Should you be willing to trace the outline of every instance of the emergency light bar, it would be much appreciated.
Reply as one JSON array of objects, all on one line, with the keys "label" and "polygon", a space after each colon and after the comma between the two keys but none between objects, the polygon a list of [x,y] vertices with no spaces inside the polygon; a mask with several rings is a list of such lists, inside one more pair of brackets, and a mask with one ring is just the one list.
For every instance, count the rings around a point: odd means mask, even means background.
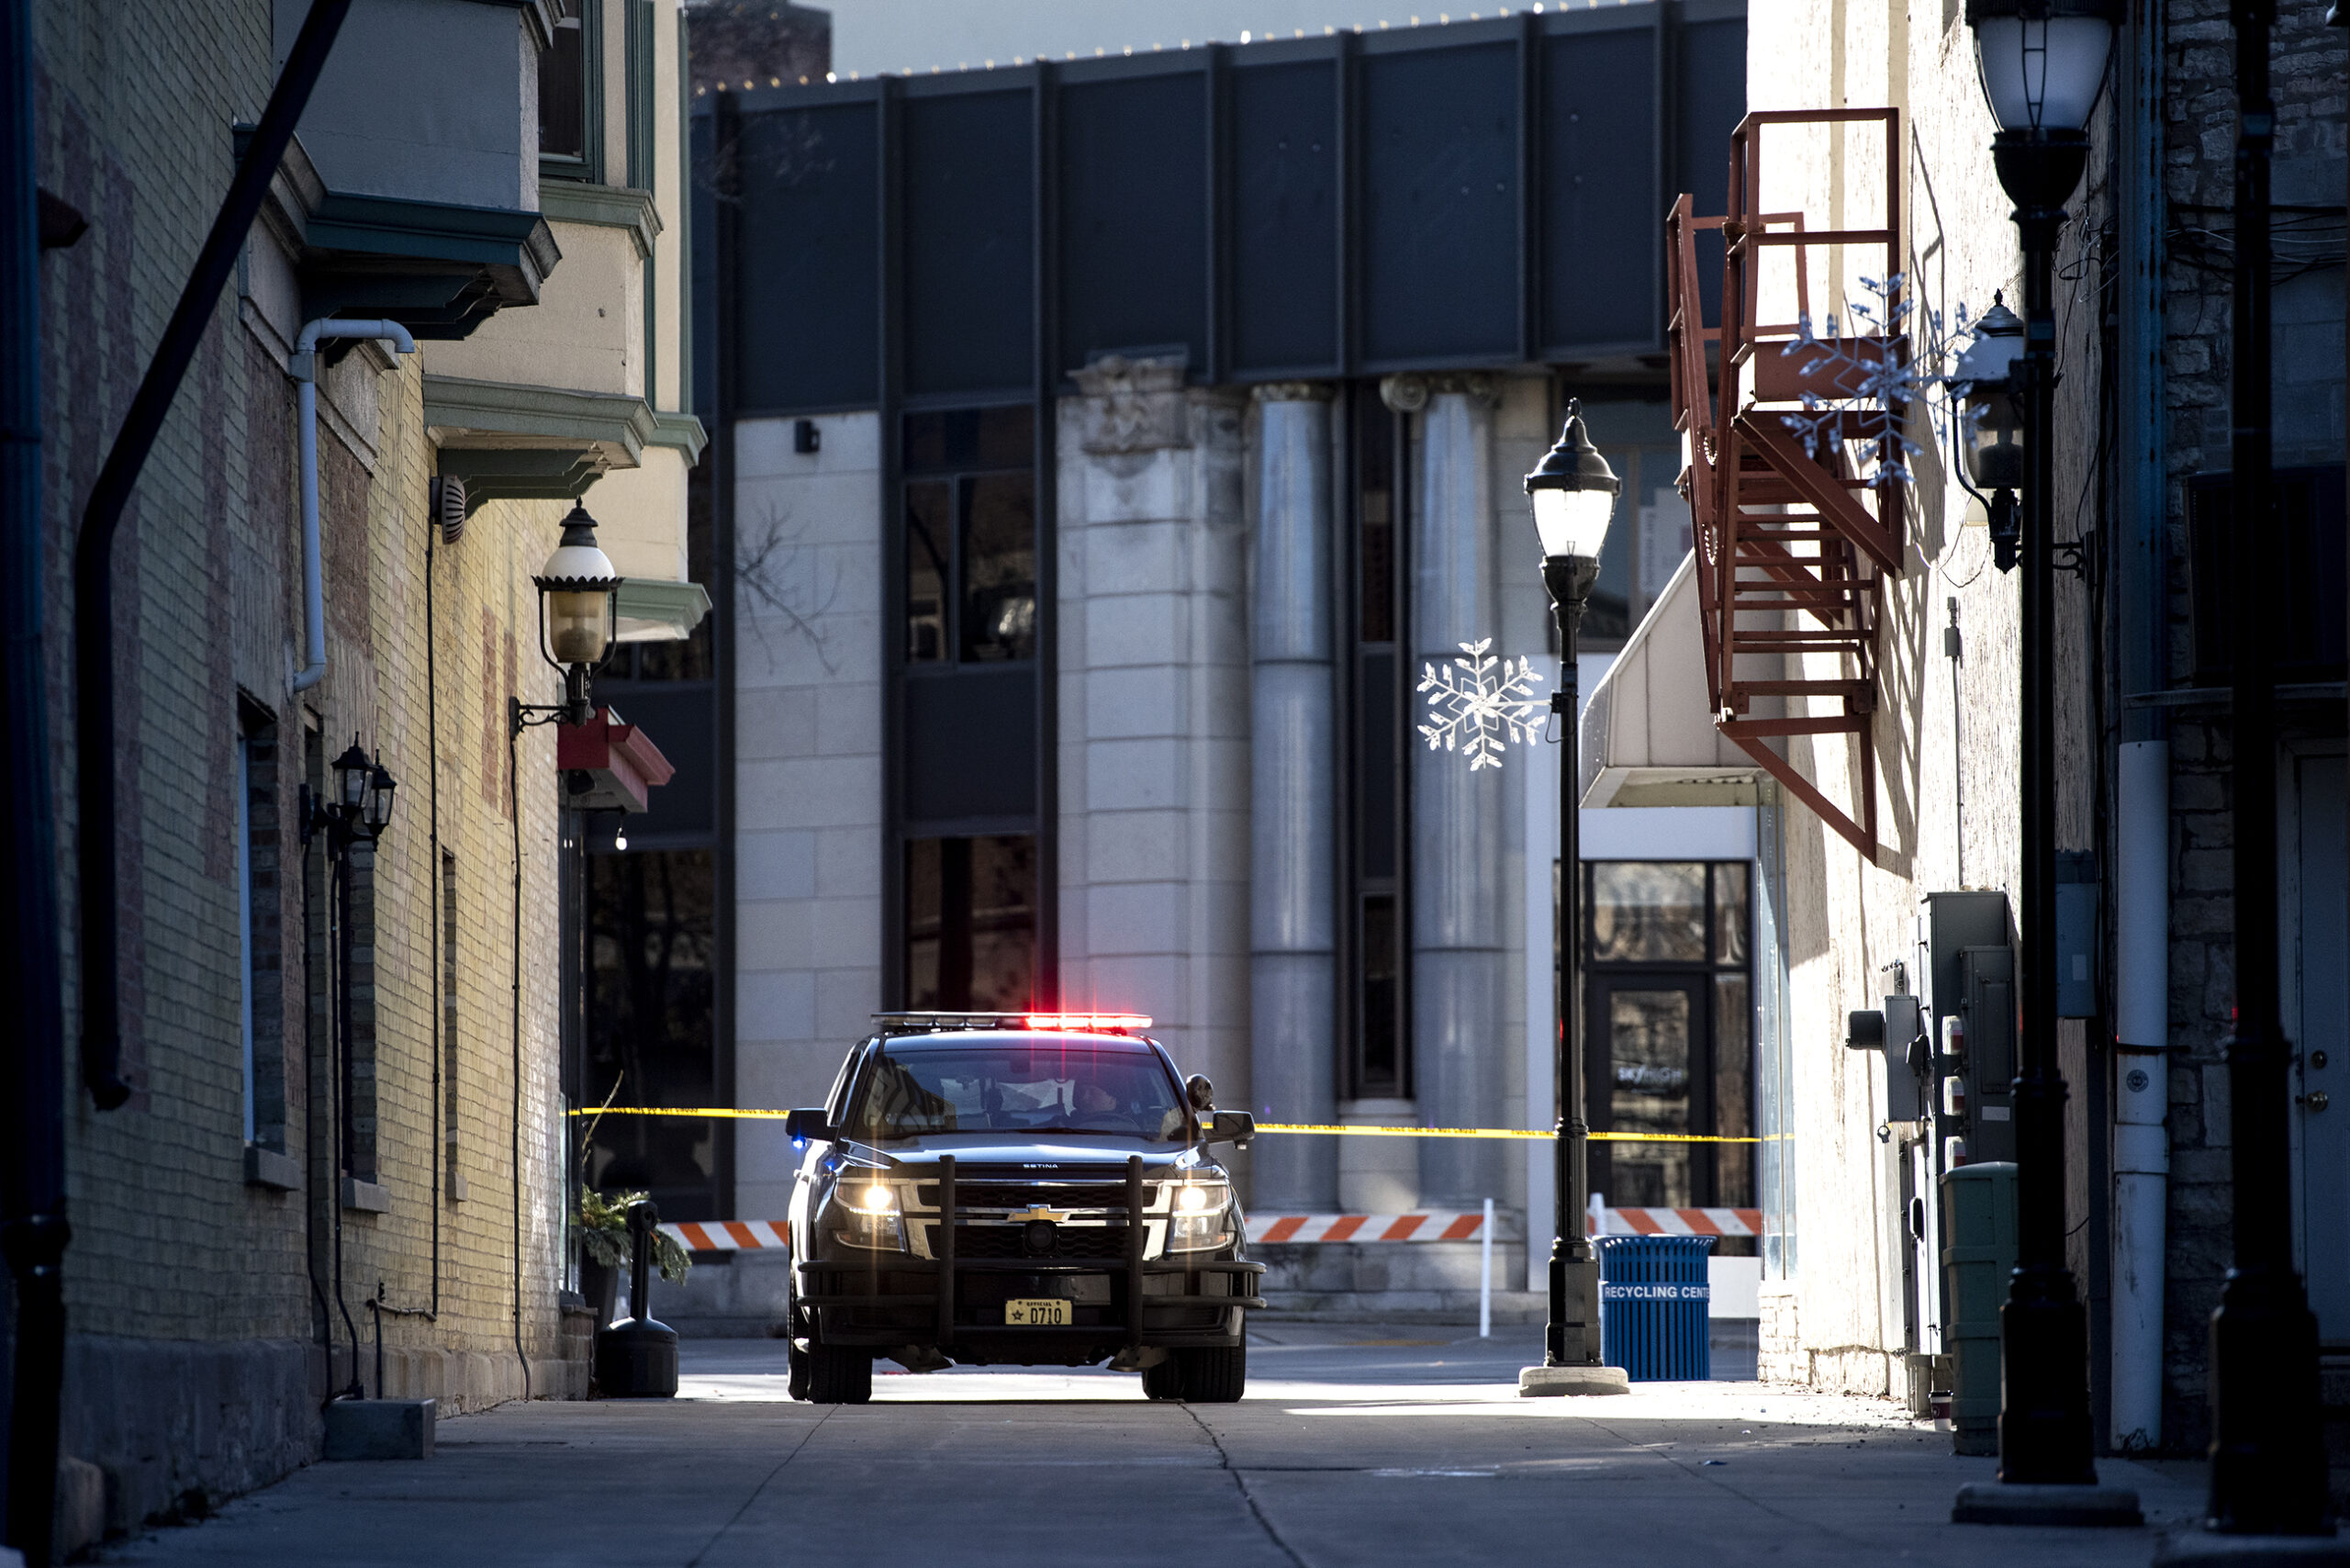
[{"label": "emergency light bar", "polygon": [[1126,1013],[1022,1013],[914,1011],[873,1014],[870,1018],[885,1032],[908,1032],[966,1029],[1019,1029],[1039,1031],[1107,1033],[1126,1034],[1147,1029],[1153,1023],[1151,1016]]}]

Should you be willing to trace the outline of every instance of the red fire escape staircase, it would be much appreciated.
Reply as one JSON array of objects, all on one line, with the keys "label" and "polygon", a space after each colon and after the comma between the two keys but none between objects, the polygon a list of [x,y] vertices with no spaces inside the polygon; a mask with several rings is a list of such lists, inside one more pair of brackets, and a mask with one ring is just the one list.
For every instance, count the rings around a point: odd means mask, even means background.
[{"label": "red fire escape staircase", "polygon": [[[1868,475],[1899,460],[1900,408],[1851,407],[1866,368],[1908,352],[1900,334],[1845,332],[1824,349],[1802,345],[1799,322],[1758,322],[1759,274],[1773,251],[1789,253],[1799,318],[1809,319],[1807,263],[1819,247],[1883,247],[1882,283],[1901,273],[1897,108],[1750,113],[1732,135],[1729,214],[1698,218],[1684,194],[1667,218],[1671,375],[1676,427],[1684,434],[1684,487],[1694,515],[1705,659],[1717,728],[1870,860],[1876,857],[1874,753],[1872,739],[1880,580],[1901,570],[1906,542],[1905,492],[1898,482],[1871,485]],[[1886,228],[1813,230],[1801,212],[1761,211],[1762,130],[1771,126],[1829,126],[1855,121],[1879,121],[1886,151]],[[1786,736],[1849,734],[1859,761],[1858,820],[1830,801],[1769,743]],[[1721,325],[1704,325],[1695,235],[1718,228],[1725,238]],[[1817,426],[1812,443],[1785,422],[1791,414]],[[1771,699],[1778,713],[1752,713],[1755,699]]]}]

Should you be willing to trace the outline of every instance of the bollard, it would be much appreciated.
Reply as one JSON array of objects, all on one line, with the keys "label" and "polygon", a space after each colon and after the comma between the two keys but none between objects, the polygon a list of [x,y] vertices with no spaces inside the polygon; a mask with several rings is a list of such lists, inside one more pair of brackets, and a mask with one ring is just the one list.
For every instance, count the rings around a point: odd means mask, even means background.
[{"label": "bollard", "polygon": [[627,1217],[632,1238],[632,1316],[619,1321],[595,1335],[594,1372],[601,1396],[613,1398],[673,1398],[678,1391],[678,1355],[677,1332],[651,1317],[649,1294],[652,1238],[658,1218],[656,1207],[649,1201],[632,1204]]},{"label": "bollard", "polygon": [[1481,1280],[1479,1322],[1479,1338],[1490,1338],[1492,1299],[1493,1261],[1494,1201],[1489,1197],[1483,1200],[1481,1233]]}]

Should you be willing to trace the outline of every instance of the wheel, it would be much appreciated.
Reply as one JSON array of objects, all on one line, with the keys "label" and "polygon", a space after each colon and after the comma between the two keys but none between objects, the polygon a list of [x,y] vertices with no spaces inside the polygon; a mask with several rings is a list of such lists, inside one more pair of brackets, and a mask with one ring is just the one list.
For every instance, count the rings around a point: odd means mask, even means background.
[{"label": "wheel", "polygon": [[795,1340],[788,1340],[788,1395],[794,1400],[806,1401],[811,1398],[811,1355]]},{"label": "wheel", "polygon": [[1243,1397],[1247,1373],[1246,1342],[1228,1348],[1181,1349],[1174,1352],[1174,1364],[1179,1368],[1181,1397],[1192,1403],[1236,1403]]},{"label": "wheel", "polygon": [[869,1351],[856,1347],[834,1347],[813,1342],[807,1352],[810,1363],[809,1399],[814,1403],[833,1405],[867,1403],[871,1394],[873,1361]]},{"label": "wheel", "polygon": [[1181,1364],[1171,1352],[1168,1359],[1155,1365],[1145,1367],[1141,1372],[1142,1386],[1147,1397],[1155,1400],[1169,1401],[1181,1399],[1183,1390]]}]

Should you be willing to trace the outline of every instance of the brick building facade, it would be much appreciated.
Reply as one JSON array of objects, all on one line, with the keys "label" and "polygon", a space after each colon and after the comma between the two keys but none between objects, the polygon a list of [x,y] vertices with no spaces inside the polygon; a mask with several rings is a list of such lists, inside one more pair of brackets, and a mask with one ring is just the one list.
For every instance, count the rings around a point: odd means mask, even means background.
[{"label": "brick building facade", "polygon": [[[340,1394],[440,1400],[444,1411],[587,1392],[586,1316],[571,1284],[563,863],[576,843],[549,724],[512,733],[510,707],[554,701],[561,678],[541,657],[536,573],[581,492],[621,574],[623,632],[677,637],[699,617],[684,571],[684,485],[702,437],[686,405],[681,33],[675,5],[359,0],[139,484],[114,556],[119,909],[81,911],[66,879],[68,974],[76,922],[118,921],[126,1104],[103,1110],[77,1089],[69,1106],[69,1340],[62,1441],[68,1484],[118,1530],[260,1484],[319,1455],[324,1403]],[[70,556],[85,498],[236,164],[238,127],[258,117],[306,7],[251,0],[181,0],[151,7],[53,5],[36,13],[40,187],[88,226],[42,261],[50,646],[58,799],[73,801]],[[315,356],[324,677],[308,687],[297,341],[307,321],[391,317],[420,341],[328,340]],[[342,929],[327,836],[303,821],[354,740],[397,780],[388,829],[351,851],[348,928]],[[463,55],[476,76],[417,86],[387,40]],[[450,100],[399,131],[371,82]],[[543,160],[536,129],[570,103],[576,157]]]}]

